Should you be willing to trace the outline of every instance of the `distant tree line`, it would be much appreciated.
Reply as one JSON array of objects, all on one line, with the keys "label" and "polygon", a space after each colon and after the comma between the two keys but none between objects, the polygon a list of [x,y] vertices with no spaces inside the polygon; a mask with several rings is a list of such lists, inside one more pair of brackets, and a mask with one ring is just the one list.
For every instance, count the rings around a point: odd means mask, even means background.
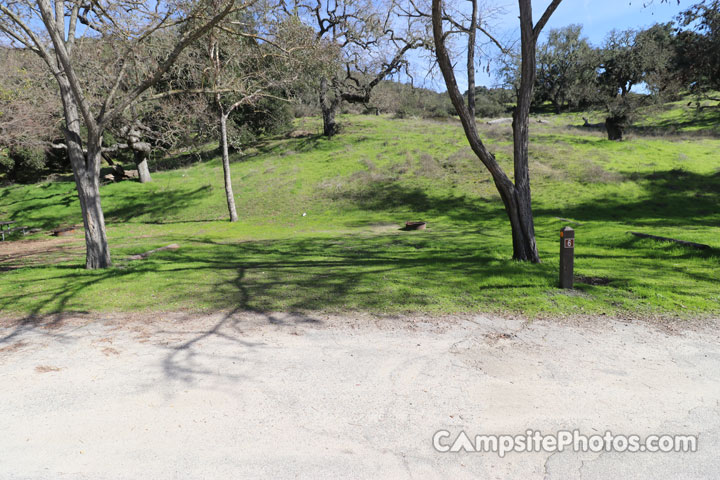
[{"label": "distant tree line", "polygon": [[[611,31],[600,46],[593,46],[582,34],[582,28],[579,24],[551,30],[544,42],[537,46],[537,76],[532,108],[539,109],[548,104],[557,113],[567,110],[600,109],[606,112],[606,126],[609,139],[619,140],[639,107],[678,99],[682,95],[693,94],[699,106],[702,99],[720,100],[717,93],[720,87],[720,1],[701,2],[682,12],[675,23],[657,24],[643,30]],[[517,62],[510,61],[505,69],[505,85],[516,88],[519,80]]]}]

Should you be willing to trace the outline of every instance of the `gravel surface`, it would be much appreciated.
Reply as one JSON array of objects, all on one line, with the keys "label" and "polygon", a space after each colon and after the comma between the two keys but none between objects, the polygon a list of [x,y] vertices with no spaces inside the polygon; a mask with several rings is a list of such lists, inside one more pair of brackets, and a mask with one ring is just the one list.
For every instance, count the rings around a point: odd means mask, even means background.
[{"label": "gravel surface", "polygon": [[[672,324],[593,318],[533,321],[486,316],[440,317],[374,317],[355,313],[343,316],[235,313],[208,315],[175,314],[50,318],[0,322],[0,479],[104,479],[373,478],[525,478],[718,478],[720,442],[720,352],[716,322]],[[446,429],[453,438],[463,431],[473,438],[478,434],[523,434],[529,429],[546,433],[577,429],[583,434],[699,434],[697,453],[511,452],[502,457],[492,452],[440,453],[433,448],[433,433]]]}]

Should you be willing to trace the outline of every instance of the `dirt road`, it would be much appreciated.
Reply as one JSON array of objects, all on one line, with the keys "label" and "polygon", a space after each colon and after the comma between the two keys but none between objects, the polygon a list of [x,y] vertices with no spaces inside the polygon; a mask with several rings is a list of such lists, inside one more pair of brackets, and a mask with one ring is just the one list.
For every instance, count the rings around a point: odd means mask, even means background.
[{"label": "dirt road", "polygon": [[[558,478],[718,478],[720,442],[720,332],[711,322],[686,328],[596,319],[528,322],[484,316],[441,318],[375,318],[358,314],[345,317],[240,314],[205,316],[170,314],[145,317],[100,316],[15,324],[3,322],[0,339],[0,479],[101,479],[374,478]],[[493,452],[440,453],[433,448],[433,434],[445,429],[452,438],[460,434],[523,434],[529,429],[546,433],[577,429],[583,434],[699,434],[697,453],[511,452],[502,458]]]}]

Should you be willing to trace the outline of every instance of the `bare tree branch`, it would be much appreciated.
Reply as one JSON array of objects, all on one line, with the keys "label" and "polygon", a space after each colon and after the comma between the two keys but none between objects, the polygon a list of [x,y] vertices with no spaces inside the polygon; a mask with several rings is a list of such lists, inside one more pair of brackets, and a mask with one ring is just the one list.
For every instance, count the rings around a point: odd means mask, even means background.
[{"label": "bare tree branch", "polygon": [[536,42],[542,30],[552,15],[558,7],[562,0],[553,0],[550,4],[546,9],[540,19],[533,28],[533,34]]}]

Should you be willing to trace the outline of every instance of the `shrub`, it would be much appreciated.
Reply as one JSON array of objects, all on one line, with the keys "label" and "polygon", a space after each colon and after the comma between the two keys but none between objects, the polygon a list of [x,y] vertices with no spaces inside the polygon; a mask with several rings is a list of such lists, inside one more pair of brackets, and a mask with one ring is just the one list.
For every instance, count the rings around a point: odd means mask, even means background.
[{"label": "shrub", "polygon": [[496,100],[490,97],[482,95],[478,95],[476,98],[476,115],[483,117],[497,117],[501,116],[507,112],[507,108]]},{"label": "shrub", "polygon": [[294,116],[293,111],[289,103],[284,101],[266,98],[254,105],[249,105],[238,108],[231,115],[228,124],[228,141],[231,147],[240,148],[256,140],[259,136],[283,133],[291,129]]},{"label": "shrub", "polygon": [[47,161],[46,153],[44,149],[34,146],[19,146],[8,149],[8,161],[3,162],[5,166],[10,166],[7,176],[9,180],[16,181],[20,183],[31,183],[39,180],[46,171]]},{"label": "shrub", "polygon": [[7,175],[12,169],[14,165],[14,161],[10,157],[9,149],[0,147],[0,174],[3,174]]}]

